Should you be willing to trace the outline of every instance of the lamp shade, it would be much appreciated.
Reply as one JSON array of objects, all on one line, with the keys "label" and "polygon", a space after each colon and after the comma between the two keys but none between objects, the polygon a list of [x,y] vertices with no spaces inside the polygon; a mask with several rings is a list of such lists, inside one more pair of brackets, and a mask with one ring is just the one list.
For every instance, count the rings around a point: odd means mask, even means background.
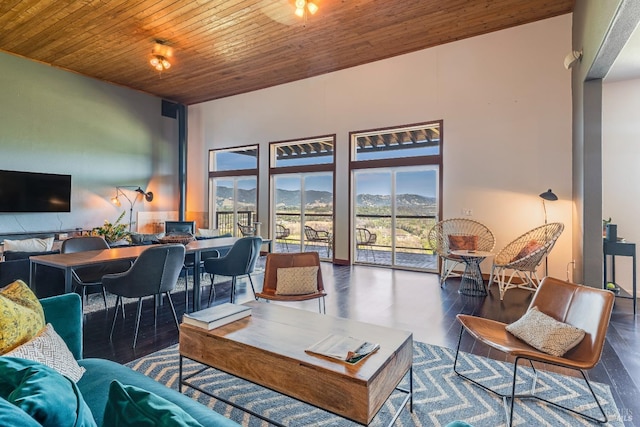
[{"label": "lamp shade", "polygon": [[554,201],[558,200],[558,198],[556,194],[551,191],[553,190],[549,189],[547,191],[540,194],[539,197],[540,197],[544,200],[549,201]]}]

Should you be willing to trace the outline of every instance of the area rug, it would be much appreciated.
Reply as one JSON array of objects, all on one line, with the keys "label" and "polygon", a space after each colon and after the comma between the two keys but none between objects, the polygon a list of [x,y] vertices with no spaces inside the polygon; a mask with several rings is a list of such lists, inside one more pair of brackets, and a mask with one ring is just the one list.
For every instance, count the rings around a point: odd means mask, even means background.
[{"label": "area rug", "polygon": [[[456,351],[415,341],[414,346],[414,411],[403,410],[394,426],[444,426],[454,420],[463,420],[477,427],[493,427],[507,425],[502,400],[457,376],[452,369]],[[360,425],[296,400],[221,372],[210,369],[190,380],[203,388],[287,426],[343,426],[348,427]],[[589,399],[587,387],[581,379],[538,370],[538,383],[536,393],[549,399],[597,417],[597,406]],[[559,426],[593,425],[565,411],[560,411],[535,400],[516,400],[514,425]],[[510,390],[512,369],[511,364],[461,352],[460,368],[467,374],[500,391]],[[131,362],[127,366],[177,390],[179,357],[176,345]],[[267,423],[233,407],[185,386],[182,392],[207,406],[245,426],[267,427]],[[591,383],[609,419],[609,426],[624,426],[607,384]],[[373,420],[370,426],[386,426],[392,418],[404,396],[402,392],[394,392]],[[530,388],[532,370],[519,367],[519,387]],[[184,370],[185,376],[196,371],[203,366],[185,358]],[[408,388],[408,377],[401,385]]]}]

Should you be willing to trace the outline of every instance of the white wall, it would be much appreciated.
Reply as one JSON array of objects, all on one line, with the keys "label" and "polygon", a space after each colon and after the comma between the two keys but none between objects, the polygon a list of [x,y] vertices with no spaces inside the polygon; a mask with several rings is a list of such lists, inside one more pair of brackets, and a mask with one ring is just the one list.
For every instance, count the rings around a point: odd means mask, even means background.
[{"label": "white wall", "polygon": [[263,90],[195,105],[189,107],[188,211],[207,210],[206,154],[209,149],[261,143],[259,217],[265,224],[268,213],[268,142],[337,133],[336,259],[348,259],[348,135],[349,131],[386,127],[440,119],[444,119],[444,218],[460,216],[463,208],[472,208],[473,218],[487,224],[496,234],[498,250],[524,232],[543,223],[542,201],[537,195],[551,187],[561,200],[548,205],[548,220],[565,222],[566,229],[550,258],[550,274],[566,279],[567,263],[571,261],[571,116],[570,75],[562,66],[563,57],[571,48],[571,14],[550,19]]},{"label": "white wall", "polygon": [[[603,138],[602,143],[603,195],[602,218],[612,218],[613,223],[617,224],[617,233],[627,241],[639,244],[640,240],[640,179],[640,127],[638,123],[640,107],[640,80],[630,80],[614,83],[604,83],[603,88]],[[616,282],[630,292],[632,288],[632,259],[628,257],[616,257]]]}]

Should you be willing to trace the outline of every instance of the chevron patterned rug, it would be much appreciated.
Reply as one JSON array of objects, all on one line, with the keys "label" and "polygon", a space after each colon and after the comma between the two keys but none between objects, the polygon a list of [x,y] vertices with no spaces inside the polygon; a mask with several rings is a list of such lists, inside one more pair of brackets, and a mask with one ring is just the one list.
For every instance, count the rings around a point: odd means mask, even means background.
[{"label": "chevron patterned rug", "polygon": [[[456,350],[414,342],[414,412],[410,413],[407,406],[394,426],[445,426],[453,420],[463,420],[475,426],[493,427],[507,425],[502,400],[457,376],[452,369]],[[210,369],[190,380],[203,388],[288,426],[342,426],[349,427],[359,425],[296,400],[221,372]],[[588,397],[588,390],[581,378],[575,378],[538,370],[537,394],[563,405],[598,416],[597,406]],[[565,411],[560,411],[535,400],[516,400],[514,425],[559,426],[593,425]],[[501,392],[510,390],[513,365],[461,352],[461,369],[468,375]],[[179,357],[177,345],[131,362],[127,366],[177,390]],[[185,386],[184,393],[205,405],[245,426],[267,427],[267,423],[233,407]],[[609,419],[609,426],[624,426],[607,384],[591,383]],[[374,419],[370,426],[387,426],[405,394],[394,392]],[[519,368],[519,387],[530,388],[532,373],[531,369]],[[185,375],[197,371],[203,365],[185,360]],[[401,385],[408,388],[408,378]]]}]

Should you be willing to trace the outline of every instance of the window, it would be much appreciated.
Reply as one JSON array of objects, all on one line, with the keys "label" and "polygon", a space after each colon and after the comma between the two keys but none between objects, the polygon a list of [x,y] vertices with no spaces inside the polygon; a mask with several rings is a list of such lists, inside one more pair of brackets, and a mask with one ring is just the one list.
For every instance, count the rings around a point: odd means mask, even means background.
[{"label": "window", "polygon": [[442,140],[441,135],[442,123],[438,122],[351,133],[351,168],[352,262],[431,271],[437,269],[437,259],[428,244],[428,233],[440,214],[440,194],[442,170]]},{"label": "window", "polygon": [[235,236],[241,236],[238,224],[252,226],[258,221],[257,212],[258,189],[257,185],[258,169],[258,145],[216,150],[211,150],[209,156],[210,224],[214,224],[221,234],[230,233]]},{"label": "window", "polygon": [[333,195],[334,153],[335,135],[290,141],[270,143],[271,222],[271,227],[275,240],[273,247],[275,252],[317,251],[323,259],[331,259],[333,251],[333,238],[334,204]]}]

